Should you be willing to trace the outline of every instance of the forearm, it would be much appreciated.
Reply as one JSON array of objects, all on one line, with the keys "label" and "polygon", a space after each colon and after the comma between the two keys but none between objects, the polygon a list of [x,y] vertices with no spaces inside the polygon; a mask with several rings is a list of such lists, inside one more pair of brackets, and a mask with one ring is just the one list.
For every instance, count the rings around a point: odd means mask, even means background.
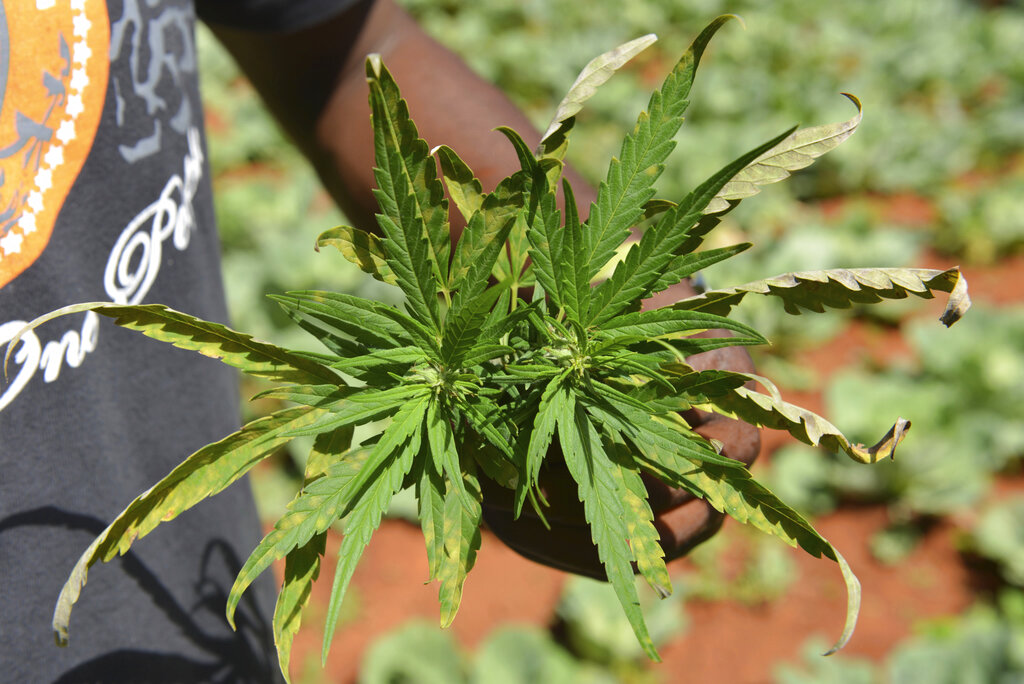
[{"label": "forearm", "polygon": [[[460,58],[429,36],[392,0],[364,2],[315,28],[291,34],[258,34],[212,26],[214,32],[236,58],[279,121],[316,168],[322,182],[351,221],[365,230],[375,230],[376,202],[372,194],[374,161],[364,64],[366,54],[379,53],[400,86],[421,135],[430,147],[446,143],[455,150],[474,171],[486,191],[520,168],[512,146],[492,129],[505,124],[520,132],[529,145],[537,144],[539,135],[529,121],[502,92],[473,72]],[[589,185],[569,171],[584,217],[594,194]],[[461,226],[453,225],[455,239]]]}]

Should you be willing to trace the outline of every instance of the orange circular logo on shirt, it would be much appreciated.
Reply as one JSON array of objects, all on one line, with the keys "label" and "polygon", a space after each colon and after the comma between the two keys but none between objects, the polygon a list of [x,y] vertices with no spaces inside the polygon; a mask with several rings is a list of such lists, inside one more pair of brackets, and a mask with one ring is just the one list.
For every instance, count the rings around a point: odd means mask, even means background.
[{"label": "orange circular logo on shirt", "polygon": [[58,214],[90,151],[102,113],[108,78],[110,25],[104,0],[0,0],[0,289],[34,263],[49,243]]}]

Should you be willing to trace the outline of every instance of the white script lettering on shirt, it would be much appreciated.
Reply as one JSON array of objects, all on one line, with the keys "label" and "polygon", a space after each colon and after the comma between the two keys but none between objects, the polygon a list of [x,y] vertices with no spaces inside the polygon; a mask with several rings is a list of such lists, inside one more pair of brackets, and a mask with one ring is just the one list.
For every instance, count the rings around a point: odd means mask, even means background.
[{"label": "white script lettering on shirt", "polygon": [[[18,370],[10,384],[0,397],[0,412],[14,400],[35,374],[37,370],[43,370],[43,381],[49,383],[57,379],[64,361],[72,368],[79,367],[87,354],[96,348],[99,328],[99,316],[91,311],[86,313],[81,330],[69,330],[63,334],[59,340],[52,340],[43,345],[34,330],[28,332],[23,335],[16,351],[12,354],[11,363]],[[23,321],[11,321],[0,326],[0,350],[27,324]],[[7,368],[9,378],[12,370]]]},{"label": "white script lettering on shirt", "polygon": [[[163,243],[169,239],[178,252],[188,247],[195,222],[193,199],[202,176],[204,159],[198,129],[190,128],[187,133],[188,149],[184,161],[182,175],[175,174],[169,178],[158,198],[132,219],[122,231],[109,255],[103,278],[106,293],[114,304],[138,304],[146,296],[158,274],[162,263]],[[23,335],[11,356],[7,376],[10,384],[3,388],[4,375],[0,372],[0,412],[11,404],[38,371],[42,371],[43,382],[50,383],[57,379],[65,362],[70,369],[80,367],[87,354],[98,348],[99,318],[94,312],[87,312],[80,328],[68,330],[57,339],[43,343],[34,330]],[[26,325],[26,321],[12,321],[0,324],[0,361],[6,351],[5,346]]]},{"label": "white script lettering on shirt", "polygon": [[176,175],[169,179],[159,197],[141,212],[125,227],[111,251],[104,274],[104,287],[111,300],[118,304],[137,304],[146,296],[161,267],[162,245],[169,237],[177,250],[184,251],[188,246],[195,220],[193,206],[193,199],[201,177],[203,159],[198,130],[193,128],[188,131],[188,153],[184,159],[184,177]]}]

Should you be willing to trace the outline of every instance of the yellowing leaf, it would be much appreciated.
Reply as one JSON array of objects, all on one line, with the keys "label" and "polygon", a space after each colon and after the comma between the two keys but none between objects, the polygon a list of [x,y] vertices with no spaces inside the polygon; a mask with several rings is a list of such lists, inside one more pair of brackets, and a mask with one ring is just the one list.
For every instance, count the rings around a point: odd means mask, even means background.
[{"label": "yellowing leaf", "polygon": [[644,468],[667,483],[683,488],[704,499],[717,510],[782,540],[794,547],[798,546],[811,555],[835,560],[839,566],[846,586],[848,599],[846,619],[842,633],[828,653],[834,653],[843,647],[852,635],[860,609],[861,585],[845,560],[825,538],[820,535],[806,519],[775,496],[772,492],[756,481],[746,469],[722,468],[712,464],[701,470],[686,470],[680,458],[670,453],[662,452],[640,462]]},{"label": "yellowing leaf", "polygon": [[431,153],[437,156],[445,184],[449,194],[467,223],[475,213],[481,209],[484,198],[481,184],[466,163],[449,146],[443,145],[434,149]]},{"label": "yellowing leaf", "polygon": [[672,585],[664,559],[664,551],[660,544],[660,535],[653,523],[653,514],[647,499],[647,491],[639,472],[619,462],[616,475],[619,485],[619,493],[623,502],[623,510],[631,551],[640,573],[655,592],[663,599],[672,594]]},{"label": "yellowing leaf", "polygon": [[725,315],[748,294],[770,295],[782,299],[787,313],[799,314],[804,310],[823,312],[826,307],[847,308],[853,304],[877,303],[883,299],[905,298],[910,294],[927,299],[933,298],[933,291],[949,292],[950,296],[940,320],[948,327],[960,319],[971,305],[966,281],[957,267],[945,271],[907,268],[861,268],[792,272],[730,288],[714,290],[677,302],[673,308],[708,312]]},{"label": "yellowing leaf", "polygon": [[441,610],[440,625],[448,628],[454,619],[460,605],[464,583],[469,572],[473,567],[481,541],[480,526],[482,518],[482,494],[470,458],[463,458],[462,482],[454,482],[450,477],[444,501],[443,538],[443,553],[439,564],[438,578],[440,582],[439,595]]},{"label": "yellowing leaf", "polygon": [[397,285],[397,279],[387,262],[385,252],[380,239],[376,235],[348,226],[343,225],[327,230],[319,235],[316,243],[317,249],[326,246],[333,246],[338,249],[345,258],[376,279],[392,285]]},{"label": "yellowing leaf", "polygon": [[736,175],[721,189],[704,210],[704,214],[713,214],[727,210],[732,202],[744,199],[760,192],[760,186],[780,181],[789,177],[790,172],[807,167],[816,159],[836,147],[851,136],[858,126],[862,117],[862,107],[860,101],[851,94],[843,93],[857,107],[857,115],[845,122],[796,130],[792,134],[756,159]]},{"label": "yellowing leaf", "polygon": [[301,623],[301,614],[311,595],[313,584],[319,576],[321,558],[325,551],[326,534],[322,532],[303,546],[293,550],[286,558],[283,583],[278,595],[273,618],[274,639],[277,651],[279,666],[287,682],[291,682],[289,667],[292,643]]},{"label": "yellowing leaf", "polygon": [[254,339],[249,335],[235,331],[219,323],[203,320],[160,304],[120,305],[103,302],[88,302],[64,307],[39,317],[25,325],[10,341],[3,363],[5,371],[10,357],[20,338],[29,331],[49,321],[67,315],[88,311],[92,311],[113,318],[117,325],[140,332],[151,338],[216,359],[254,376],[277,381],[303,383],[329,382],[343,384],[337,374],[318,363],[280,347]]},{"label": "yellowing leaf", "polygon": [[582,108],[584,102],[594,95],[597,89],[611,78],[613,74],[635,56],[658,40],[656,34],[648,34],[623,44],[591,60],[583,69],[558,107],[552,121],[542,137],[542,142],[558,130],[562,123],[579,112]]},{"label": "yellowing leaf", "polygon": [[70,613],[86,582],[90,566],[98,560],[106,562],[118,555],[126,553],[135,541],[151,532],[156,526],[175,517],[204,499],[221,491],[291,438],[285,435],[290,429],[311,423],[323,412],[309,407],[293,407],[251,422],[235,433],[196,452],[163,479],[133,501],[94,541],[78,560],[60,594],[53,616],[53,626],[57,643],[67,644]]},{"label": "yellowing leaf", "polygon": [[832,451],[845,453],[852,459],[862,463],[874,463],[885,458],[894,458],[896,448],[910,428],[911,422],[900,417],[882,439],[873,446],[852,443],[830,422],[808,410],[784,401],[778,396],[770,396],[741,386],[722,394],[709,396],[707,404],[694,405],[694,408],[718,412],[744,421],[756,426],[784,430],[800,440],[813,446],[821,446]]}]

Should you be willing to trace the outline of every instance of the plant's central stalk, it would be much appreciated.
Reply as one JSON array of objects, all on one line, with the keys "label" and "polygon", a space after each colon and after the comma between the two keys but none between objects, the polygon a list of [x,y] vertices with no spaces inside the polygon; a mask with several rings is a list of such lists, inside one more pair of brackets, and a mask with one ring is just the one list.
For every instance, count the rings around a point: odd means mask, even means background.
[{"label": "plant's central stalk", "polygon": [[448,368],[433,364],[415,369],[410,377],[411,381],[429,385],[436,396],[445,395],[453,397],[460,397],[465,389],[473,386],[476,376],[462,372],[457,368]]},{"label": "plant's central stalk", "polygon": [[562,367],[571,369],[572,373],[581,379],[591,364],[593,359],[582,349],[574,343],[569,342],[562,346],[553,346],[545,349],[545,356],[557,365]]}]

